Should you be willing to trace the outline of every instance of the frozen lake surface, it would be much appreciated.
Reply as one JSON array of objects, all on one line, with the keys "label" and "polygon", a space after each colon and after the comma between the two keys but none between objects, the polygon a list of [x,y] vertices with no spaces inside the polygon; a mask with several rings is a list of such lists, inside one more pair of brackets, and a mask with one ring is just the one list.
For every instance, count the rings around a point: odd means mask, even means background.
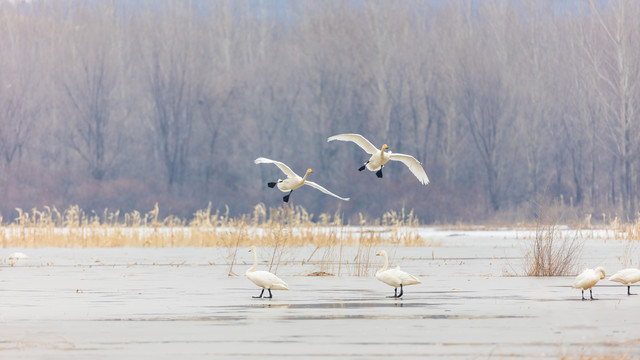
[{"label": "frozen lake surface", "polygon": [[[340,256],[337,249],[285,248],[277,268],[278,275],[289,284],[291,291],[273,291],[274,299],[252,299],[261,291],[243,276],[253,259],[247,248],[239,248],[233,271],[242,276],[228,276],[232,250],[220,248],[70,248],[2,249],[0,268],[0,358],[46,359],[161,358],[218,358],[251,359],[259,358],[423,359],[587,358],[591,357],[640,358],[640,296],[626,296],[626,287],[602,279],[594,289],[595,301],[580,301],[580,291],[570,287],[574,277],[522,277],[523,259],[531,235],[512,231],[438,231],[424,228],[421,233],[430,246],[411,248],[386,246],[391,263],[420,278],[422,284],[406,287],[403,299],[386,298],[394,289],[377,281],[372,275],[383,259],[373,256],[378,248],[345,248]],[[640,247],[622,240],[586,239],[579,267],[604,266],[608,276],[625,267],[639,265]],[[340,276],[303,276],[316,271],[338,272],[337,259],[341,259]],[[7,257],[18,250],[29,255],[29,259],[13,261]],[[271,259],[272,249],[258,248],[259,259]],[[367,265],[355,265],[357,253],[370,256]],[[366,277],[353,275],[364,268],[370,272]],[[258,269],[266,270],[269,264],[262,261]]]}]

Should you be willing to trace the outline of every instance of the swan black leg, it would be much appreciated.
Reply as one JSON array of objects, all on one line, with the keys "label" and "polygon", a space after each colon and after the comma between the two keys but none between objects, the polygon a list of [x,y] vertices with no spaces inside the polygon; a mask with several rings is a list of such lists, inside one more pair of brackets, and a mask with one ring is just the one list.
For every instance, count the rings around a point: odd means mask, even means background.
[{"label": "swan black leg", "polygon": [[582,300],[585,300],[584,295],[584,290],[582,290]]},{"label": "swan black leg", "polygon": [[290,193],[283,197],[283,201],[286,203],[288,203],[290,196],[293,191],[292,189],[290,192]]},{"label": "swan black leg", "polygon": [[401,294],[397,295],[397,299],[398,298],[402,297],[403,293],[403,287],[401,283],[400,285],[400,293]]},{"label": "swan black leg", "polygon": [[269,296],[268,297],[266,296],[263,298],[272,298],[272,294],[270,289],[267,289],[269,293]]},{"label": "swan black leg", "polygon": [[388,298],[395,298],[399,297],[397,295],[397,288],[395,288],[394,291],[394,295],[392,296],[388,296]]},{"label": "swan black leg", "polygon": [[628,295],[637,295],[635,294],[630,293],[630,285],[628,285]]},{"label": "swan black leg", "polygon": [[369,162],[368,160],[363,166],[358,169],[359,171],[363,171],[366,167],[366,166]]},{"label": "swan black leg", "polygon": [[383,177],[382,168],[376,172],[376,174],[378,178],[382,178]]},{"label": "swan black leg", "polygon": [[592,294],[592,289],[588,290],[590,291],[590,300],[594,300]]},{"label": "swan black leg", "polygon": [[270,182],[267,184],[269,188],[273,188],[275,187],[277,183],[275,182]]},{"label": "swan black leg", "polygon": [[260,298],[262,297],[264,292],[264,288],[263,288],[259,296],[252,296],[252,298]]}]

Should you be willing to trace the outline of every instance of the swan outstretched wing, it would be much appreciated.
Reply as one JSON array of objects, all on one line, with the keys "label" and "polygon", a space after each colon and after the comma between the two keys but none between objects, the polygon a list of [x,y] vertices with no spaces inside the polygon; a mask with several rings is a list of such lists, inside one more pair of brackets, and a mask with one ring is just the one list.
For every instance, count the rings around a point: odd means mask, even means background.
[{"label": "swan outstretched wing", "polygon": [[274,164],[285,174],[289,177],[297,177],[297,174],[296,174],[285,164],[281,162],[269,159],[262,157],[258,157],[260,158],[255,159],[254,163],[256,164],[265,163],[270,163]]},{"label": "swan outstretched wing", "polygon": [[404,154],[394,153],[389,154],[391,160],[399,161],[405,164],[410,170],[418,179],[423,185],[428,185],[429,181],[428,177],[424,169],[419,161],[412,156]]},{"label": "swan outstretched wing", "polygon": [[335,140],[346,141],[350,141],[355,143],[368,153],[372,155],[380,151],[370,142],[360,134],[340,134],[333,136],[329,137],[327,141],[329,142]]},{"label": "swan outstretched wing", "polygon": [[332,196],[345,201],[349,201],[349,198],[344,198],[337,195],[331,192],[318,184],[314,182],[310,181],[306,180],[308,181],[305,181],[305,185],[308,185],[317,189],[323,192],[324,193]]}]

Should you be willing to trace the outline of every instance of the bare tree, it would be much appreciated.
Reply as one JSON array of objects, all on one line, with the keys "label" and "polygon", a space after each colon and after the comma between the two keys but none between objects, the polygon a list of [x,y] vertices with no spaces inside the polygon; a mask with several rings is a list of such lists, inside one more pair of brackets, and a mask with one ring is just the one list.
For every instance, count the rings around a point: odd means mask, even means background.
[{"label": "bare tree", "polygon": [[155,134],[156,144],[166,171],[166,181],[169,187],[182,184],[186,175],[194,124],[198,113],[199,102],[203,97],[203,77],[199,70],[205,67],[204,58],[200,56],[204,49],[200,47],[198,26],[201,19],[194,17],[187,3],[175,3],[159,9],[149,9],[146,15],[146,23],[144,29],[145,38],[140,39],[143,62],[143,71],[149,98],[152,104],[150,115],[151,125]]},{"label": "bare tree", "polygon": [[[508,69],[509,57],[504,38],[505,32],[493,28],[493,26],[505,26],[504,18],[508,15],[505,9],[483,8],[485,15],[492,18],[481,26],[476,27],[470,34],[468,46],[472,52],[466,55],[461,62],[461,68],[458,83],[460,95],[461,111],[466,123],[487,176],[487,187],[491,206],[494,211],[500,208],[502,191],[500,183],[506,153],[501,150],[507,145],[507,140],[515,118],[513,96],[506,74]],[[486,47],[487,42],[493,45],[490,53]]]},{"label": "bare tree", "polygon": [[39,70],[41,66],[40,59],[42,55],[39,50],[37,38],[38,34],[26,24],[20,21],[20,17],[12,14],[3,13],[0,22],[0,48],[3,52],[0,70],[0,150],[5,171],[9,168],[14,161],[22,156],[25,145],[30,141],[35,122],[45,109],[46,105],[39,79],[44,74]]},{"label": "bare tree", "polygon": [[[453,2],[317,1],[311,2],[179,1],[127,5],[120,2],[27,2],[18,6],[0,3],[0,177],[20,185],[0,198],[0,211],[12,211],[16,203],[28,208],[51,199],[91,206],[145,203],[154,197],[188,216],[205,197],[217,206],[233,200],[235,213],[249,210],[264,194],[259,175],[275,169],[250,165],[256,155],[281,157],[294,167],[312,165],[327,186],[339,184],[354,200],[343,205],[348,217],[357,211],[379,216],[381,211],[405,206],[430,221],[480,220],[525,205],[544,193],[578,206],[574,212],[614,213],[630,220],[637,210],[640,157],[639,99],[640,63],[640,5],[631,0],[589,1],[567,10],[553,0],[462,0]],[[407,192],[403,182],[412,179],[402,166],[381,181],[373,177],[352,178],[363,153],[325,143],[328,136],[344,132],[360,132],[376,143],[388,142],[394,150],[413,154],[424,163],[433,182],[420,193]],[[335,211],[334,202],[321,200],[304,204],[310,212]],[[370,186],[386,187],[375,201],[365,195]]]},{"label": "bare tree", "polygon": [[548,89],[552,84],[551,79],[558,64],[554,62],[559,53],[553,48],[557,42],[547,33],[553,30],[553,18],[548,16],[549,12],[548,8],[551,4],[539,2],[528,2],[523,5],[527,7],[528,21],[520,23],[510,29],[515,38],[511,45],[519,47],[519,51],[515,51],[517,68],[513,75],[518,86],[513,86],[518,98],[518,114],[519,122],[518,126],[521,130],[520,141],[527,159],[528,189],[530,194],[537,194],[541,192],[540,184],[544,173],[545,152],[550,148],[544,145],[553,133],[549,127],[553,124],[554,110],[553,94]]},{"label": "bare tree", "polygon": [[596,86],[600,100],[605,108],[604,117],[608,148],[616,155],[621,166],[620,181],[620,188],[622,199],[622,213],[628,219],[635,217],[637,195],[635,187],[636,181],[635,168],[638,156],[639,137],[640,133],[638,113],[635,106],[640,99],[638,80],[640,76],[640,41],[635,34],[640,23],[640,5],[633,1],[620,0],[609,3],[609,8],[602,8],[602,4],[590,1],[591,18],[584,25],[582,34],[584,53],[592,67],[593,75],[597,81]]},{"label": "bare tree", "polygon": [[68,120],[68,127],[63,135],[67,145],[76,152],[87,165],[92,179],[102,180],[113,167],[123,149],[123,124],[129,116],[129,111],[125,102],[127,96],[120,91],[124,85],[120,82],[127,80],[120,77],[123,67],[127,66],[122,60],[120,52],[125,40],[121,35],[119,21],[110,5],[100,4],[97,9],[86,7],[79,7],[74,14],[71,27],[67,29],[68,48],[63,49],[66,65],[59,77],[62,92],[66,95],[67,106],[65,114]]},{"label": "bare tree", "polygon": [[366,44],[363,40],[362,22],[346,10],[347,4],[338,2],[322,1],[309,3],[304,12],[300,26],[300,36],[294,40],[300,52],[299,61],[301,70],[298,76],[302,84],[301,93],[306,124],[306,131],[311,140],[307,145],[319,156],[320,166],[323,172],[330,170],[329,164],[339,158],[352,160],[352,156],[341,157],[335,148],[326,149],[326,137],[339,132],[369,131],[363,118],[355,117],[349,105],[353,100],[353,93],[361,90],[359,80],[362,75],[362,52],[366,52]]},{"label": "bare tree", "polygon": [[598,203],[597,181],[599,166],[600,142],[598,138],[601,128],[599,123],[600,115],[600,106],[598,101],[593,100],[597,98],[596,83],[594,76],[583,76],[591,72],[589,61],[585,59],[580,43],[580,37],[574,25],[565,23],[559,31],[573,35],[568,37],[561,44],[566,51],[565,60],[554,73],[557,77],[554,88],[559,93],[566,94],[566,97],[558,98],[560,104],[559,115],[561,128],[560,137],[555,146],[557,148],[563,146],[567,148],[571,162],[571,173],[575,189],[576,204],[586,203],[588,207],[597,207]]}]

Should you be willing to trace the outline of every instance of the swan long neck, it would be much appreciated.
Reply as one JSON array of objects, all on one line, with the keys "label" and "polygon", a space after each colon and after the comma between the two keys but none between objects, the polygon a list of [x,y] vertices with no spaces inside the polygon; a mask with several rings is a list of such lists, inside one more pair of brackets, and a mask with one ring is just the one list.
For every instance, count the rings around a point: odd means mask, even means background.
[{"label": "swan long neck", "polygon": [[382,252],[382,254],[384,258],[384,263],[383,267],[378,271],[383,271],[387,270],[388,266],[388,257],[386,252]]},{"label": "swan long neck", "polygon": [[255,248],[252,248],[253,257],[254,259],[253,265],[249,270],[248,268],[247,272],[252,272],[256,270],[258,263],[257,256]]},{"label": "swan long neck", "polygon": [[302,179],[302,183],[304,184],[306,180],[306,179],[310,172],[308,171],[307,171]]}]

